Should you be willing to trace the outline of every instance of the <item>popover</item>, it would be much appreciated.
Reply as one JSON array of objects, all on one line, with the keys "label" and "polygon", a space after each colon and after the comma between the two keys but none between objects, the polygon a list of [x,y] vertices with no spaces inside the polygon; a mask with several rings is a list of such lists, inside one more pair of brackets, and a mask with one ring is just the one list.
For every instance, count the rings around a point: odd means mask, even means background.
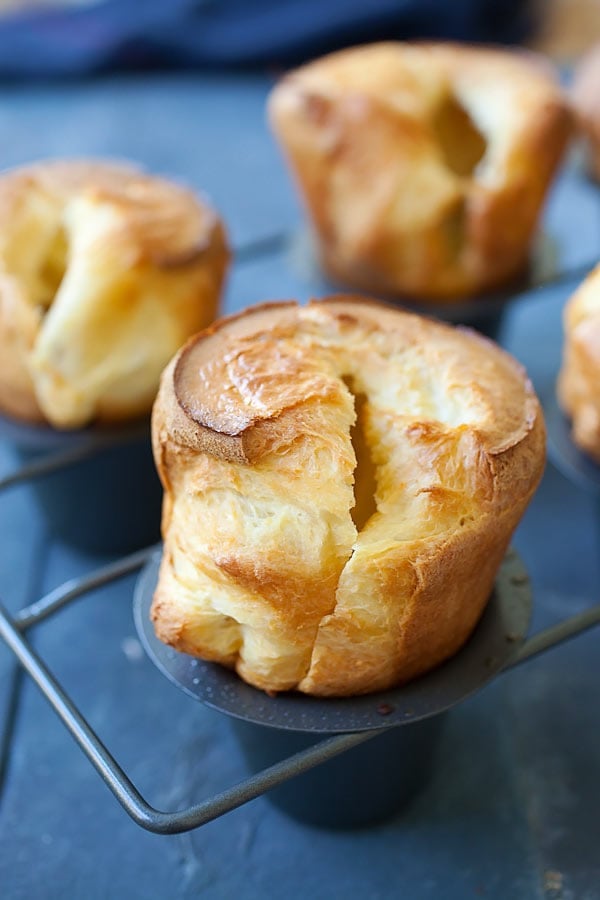
[{"label": "popover", "polygon": [[339,295],[298,307],[294,302],[266,304],[221,321],[189,340],[166,368],[153,412],[154,458],[165,490],[162,525],[164,549],[151,615],[159,638],[181,651],[235,668],[246,682],[271,692],[293,689],[315,695],[353,695],[383,689],[418,676],[454,654],[471,634],[485,607],[508,542],[541,476],[545,454],[545,430],[538,400],[521,366],[498,346],[475,334],[360,298]]},{"label": "popover", "polygon": [[191,335],[214,320],[229,256],[223,224],[207,203],[188,190],[162,178],[151,176],[130,165],[96,161],[68,160],[42,162],[0,174],[0,409],[10,416],[32,423],[46,422],[60,429],[73,429],[95,422],[116,422],[149,413],[162,370],[175,351]]}]

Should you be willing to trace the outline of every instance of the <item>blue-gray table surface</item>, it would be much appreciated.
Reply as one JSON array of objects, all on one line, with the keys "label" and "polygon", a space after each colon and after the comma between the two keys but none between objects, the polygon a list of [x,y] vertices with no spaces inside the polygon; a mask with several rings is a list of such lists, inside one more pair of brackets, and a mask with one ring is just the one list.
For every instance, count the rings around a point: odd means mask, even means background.
[{"label": "blue-gray table surface", "polygon": [[[330,832],[299,825],[271,807],[263,797],[194,832],[174,837],[155,836],[140,829],[122,811],[28,678],[20,674],[7,648],[0,644],[0,897],[4,900],[26,898],[316,898],[461,898],[595,900],[600,897],[600,688],[597,632],[593,631],[505,675],[450,713],[432,782],[408,809],[385,824],[353,832]],[[39,86],[0,86],[1,167],[47,156],[93,155],[131,158],[204,190],[224,214],[234,246],[242,248],[301,231],[301,212],[265,121],[264,104],[270,81],[264,76],[151,75]],[[226,718],[191,701],[163,678],[143,654],[134,632],[131,610],[133,577],[93,593],[34,630],[34,643],[145,796],[159,808],[174,809],[206,797],[242,778],[245,770]],[[514,541],[532,577],[535,604],[532,632],[562,619],[599,601],[598,502],[550,466]],[[101,561],[51,539],[27,486],[0,495],[0,595],[12,611]],[[525,365],[543,398],[552,391],[561,353],[561,310],[576,280],[525,295],[511,307],[502,341]],[[572,165],[554,189],[543,222],[563,269],[594,261],[600,247],[600,195]],[[225,309],[230,312],[257,301],[287,297],[307,298],[313,286],[293,251],[274,242],[270,252],[240,255],[229,280]],[[15,464],[11,448],[0,444],[0,473]]]}]

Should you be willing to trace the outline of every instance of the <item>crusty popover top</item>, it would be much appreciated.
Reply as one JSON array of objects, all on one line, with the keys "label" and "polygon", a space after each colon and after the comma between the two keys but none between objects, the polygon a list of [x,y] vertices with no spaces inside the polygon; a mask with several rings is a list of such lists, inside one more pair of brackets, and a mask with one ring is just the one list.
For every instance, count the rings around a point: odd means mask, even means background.
[{"label": "crusty popover top", "polygon": [[600,463],[600,266],[596,268],[586,277],[569,299],[563,310],[564,343],[562,363],[557,385],[559,403],[572,421],[572,438],[579,448]]}]

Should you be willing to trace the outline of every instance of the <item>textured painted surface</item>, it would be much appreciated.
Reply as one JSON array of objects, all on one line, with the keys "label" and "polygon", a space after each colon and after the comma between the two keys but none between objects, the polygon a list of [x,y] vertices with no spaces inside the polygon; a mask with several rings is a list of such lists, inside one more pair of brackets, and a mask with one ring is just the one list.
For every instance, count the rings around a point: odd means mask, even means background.
[{"label": "textured painted surface", "polygon": [[[45,561],[45,530],[40,520],[29,488],[5,492],[0,502],[0,598],[9,611],[15,611],[34,599],[38,590],[42,567]],[[0,640],[0,792],[7,761],[21,674],[18,670],[12,655],[4,643]],[[20,464],[11,449],[0,444],[0,476],[12,471]]]},{"label": "textured painted surface", "polygon": [[[506,675],[449,715],[432,783],[407,811],[384,825],[351,833],[318,831],[290,821],[261,798],[191,834],[163,838],[141,831],[120,809],[28,679],[12,685],[13,661],[0,645],[0,726],[8,736],[6,775],[0,795],[0,897],[4,898],[250,898],[458,898],[597,900],[600,896],[597,811],[600,804],[600,690],[597,633],[593,632]],[[203,187],[223,211],[238,246],[276,234],[301,232],[298,206],[264,123],[263,106],[268,84],[263,78],[155,77],[0,90],[1,164],[8,165],[46,155],[110,154],[130,157]],[[155,670],[142,653],[131,618],[132,577],[88,596],[32,632],[36,646],[148,800],[163,809],[180,808],[226,787],[244,775],[242,760],[227,720],[187,699]],[[534,631],[595,603],[600,595],[598,511],[596,502],[549,466],[542,485],[520,528],[515,542],[531,574],[535,595]],[[0,593],[13,611],[34,596],[100,563],[49,539],[27,488],[0,496]],[[504,335],[505,344],[526,364],[542,396],[551,391],[560,358],[560,313],[572,284],[533,293],[512,309]],[[229,312],[259,300],[308,296],[319,287],[296,237],[285,247],[239,262],[230,278],[226,307]],[[574,168],[561,182],[548,207],[545,226],[563,267],[593,260],[600,245],[600,199]],[[13,465],[9,448],[1,447],[0,472]],[[16,716],[7,714],[16,695]]]}]

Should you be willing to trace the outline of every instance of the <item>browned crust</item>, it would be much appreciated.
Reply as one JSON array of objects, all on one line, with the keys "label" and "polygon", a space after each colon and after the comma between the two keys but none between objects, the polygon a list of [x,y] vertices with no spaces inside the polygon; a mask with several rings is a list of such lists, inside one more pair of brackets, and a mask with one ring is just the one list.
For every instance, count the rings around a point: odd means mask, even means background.
[{"label": "browned crust", "polygon": [[557,386],[558,399],[561,406],[572,422],[572,438],[579,448],[600,463],[600,265],[589,275],[571,297],[565,307],[563,318],[564,335],[563,358]]},{"label": "browned crust", "polygon": [[[200,383],[197,377],[203,363],[225,358],[230,336],[244,335],[252,340],[269,330],[284,336],[293,330],[298,306],[293,300],[260,304],[220,319],[202,332],[190,338],[170,363],[163,375],[161,400],[155,408],[166,410],[166,426],[172,439],[182,446],[196,451],[207,452],[227,460],[251,463],[273,450],[284,434],[295,427],[294,408],[307,401],[306,394],[282,398],[280,387],[289,374],[279,372],[268,402],[263,410],[250,412],[239,402],[231,415],[214,407],[216,396],[210,388],[222,395],[227,386],[226,380],[211,373],[213,384]],[[339,322],[348,321],[351,326],[361,320],[375,330],[384,327],[401,332],[403,326],[409,326],[414,332],[414,341],[464,333],[466,346],[471,350],[464,368],[482,366],[491,357],[493,362],[486,376],[485,388],[495,404],[495,422],[488,435],[488,451],[495,456],[520,442],[539,414],[538,401],[522,365],[487,338],[467,328],[453,328],[448,325],[403,311],[374,299],[341,294],[310,301],[308,306],[330,308]],[[500,362],[515,384],[524,385],[524,407],[511,410],[506,399],[506,381],[496,377]],[[179,387],[187,367],[194,377],[188,393],[198,398],[193,408]],[[261,325],[252,327],[258,318]]]},{"label": "browned crust", "polygon": [[185,266],[210,249],[212,242],[211,236],[219,221],[215,213],[208,205],[204,205],[193,192],[174,181],[146,173],[141,167],[129,162],[86,159],[46,160],[0,173],[0,221],[7,222],[31,191],[39,191],[44,195],[56,197],[64,204],[77,195],[88,194],[99,200],[106,200],[119,209],[126,221],[122,237],[135,251],[135,263],[146,261],[160,267]]},{"label": "browned crust", "polygon": [[[571,111],[550,69],[535,54],[470,46],[386,43],[340,51],[292,72],[277,85],[269,100],[269,118],[286,156],[311,221],[321,263],[333,280],[356,289],[387,295],[444,301],[491,291],[516,278],[527,266],[533,237],[544,199],[571,132]],[[485,105],[486,92],[490,92],[492,107],[499,87],[505,91],[504,107],[498,134],[485,134],[490,149],[484,158],[494,175],[454,176],[442,162],[431,126],[433,112],[451,92],[474,107]],[[495,148],[504,143],[501,160],[493,160]],[[486,122],[480,126],[483,133],[492,127]],[[477,126],[478,112],[471,113]]]},{"label": "browned crust", "polygon": [[[539,403],[521,366],[488,340],[375,302],[339,295],[301,307],[286,303],[264,305],[218,323],[188,342],[164,372],[153,414],[153,444],[156,463],[165,491],[163,526],[165,549],[152,615],[158,637],[178,649],[235,667],[243,678],[266,691],[296,689],[319,695],[350,695],[381,689],[412,678],[442,662],[463,644],[481,616],[510,537],[541,477],[545,454],[545,430]],[[243,409],[237,423],[227,410],[227,430],[219,430],[220,401],[213,388],[229,388],[221,368],[209,368],[229,355],[243,334],[243,347],[259,344],[269,360],[268,333],[279,335],[281,353],[289,342],[299,348],[307,320],[330,337],[352,340],[358,326],[368,346],[426,348],[427,366],[453,358],[435,389],[443,394],[467,383],[469,400],[481,411],[471,424],[452,428],[418,416],[394,421],[406,457],[385,491],[397,491],[402,477],[419,478],[420,490],[410,487],[414,538],[394,538],[400,521],[388,533],[382,520],[380,537],[368,538],[370,525],[346,555],[326,555],[327,563],[317,570],[305,570],[300,563],[309,546],[282,546],[272,537],[258,543],[254,556],[245,545],[229,544],[229,513],[223,512],[223,536],[207,534],[199,505],[196,513],[193,496],[215,488],[242,494],[248,479],[268,477],[268,490],[281,494],[277,510],[285,510],[295,486],[277,477],[278,460],[288,458],[304,433],[319,434],[311,418],[319,408],[336,408],[342,402],[333,391],[307,396],[303,391],[305,371],[294,380],[300,393],[288,392],[288,405],[282,408],[280,388],[261,393],[262,411]],[[298,655],[300,670],[250,662],[240,654],[241,635],[217,652],[209,630],[194,626],[176,574],[181,564],[189,568],[185,589],[191,591],[196,567],[213,571],[219,590],[246,591],[250,606],[264,604],[270,638]],[[177,397],[177,375],[192,359],[203,392],[190,416]],[[320,508],[319,488],[304,500]],[[393,520],[393,499],[382,502]],[[340,486],[345,477],[340,456]]]},{"label": "browned crust", "polygon": [[30,308],[21,302],[20,293],[13,280],[5,275],[0,275],[0,411],[12,417],[34,424],[39,424],[45,421],[37,401],[27,366],[27,355],[33,347],[39,327],[40,316],[38,311]]},{"label": "browned crust", "polygon": [[[49,416],[42,412],[36,380],[31,371],[30,359],[44,324],[44,310],[28,301],[26,282],[11,257],[11,230],[16,228],[28,204],[39,202],[57,219],[47,226],[53,229],[63,225],[61,218],[68,206],[82,198],[99,206],[108,205],[115,213],[115,226],[109,242],[100,248],[109,269],[113,260],[121,270],[131,272],[127,295],[120,301],[107,296],[107,301],[115,306],[114,327],[117,334],[119,326],[118,308],[120,302],[127,303],[139,271],[139,286],[155,272],[170,284],[190,282],[188,301],[173,303],[173,316],[181,316],[181,326],[187,335],[213,319],[217,313],[221,288],[229,260],[229,253],[224,226],[212,208],[203,200],[184,187],[162,178],[149,175],[133,164],[109,161],[73,159],[40,162],[0,174],[0,332],[0,410],[13,417],[32,423],[48,422]],[[97,404],[94,415],[96,421],[109,423],[134,418],[148,412],[153,398],[145,392],[136,399],[108,397]],[[63,427],[78,427],[83,423],[57,423],[50,418],[50,423]],[[167,283],[165,303],[169,303]]]},{"label": "browned crust", "polygon": [[[325,696],[364,694],[408,682],[447,660],[460,649],[473,632],[489,599],[497,572],[521,513],[520,505],[497,518],[493,529],[488,519],[485,527],[481,522],[455,532],[444,544],[408,560],[389,557],[375,562],[382,581],[381,590],[391,596],[402,593],[409,598],[396,617],[390,618],[388,635],[381,641],[357,650],[349,665],[347,647],[335,647],[339,631],[358,644],[360,639],[350,617],[343,619],[313,660],[310,671],[300,685],[300,690]],[[535,440],[542,445],[543,439],[539,430]],[[528,485],[527,502],[532,494]]]},{"label": "browned crust", "polygon": [[578,126],[585,141],[588,169],[593,178],[600,181],[600,44],[587,53],[576,69],[571,92],[571,100],[576,113]]}]

